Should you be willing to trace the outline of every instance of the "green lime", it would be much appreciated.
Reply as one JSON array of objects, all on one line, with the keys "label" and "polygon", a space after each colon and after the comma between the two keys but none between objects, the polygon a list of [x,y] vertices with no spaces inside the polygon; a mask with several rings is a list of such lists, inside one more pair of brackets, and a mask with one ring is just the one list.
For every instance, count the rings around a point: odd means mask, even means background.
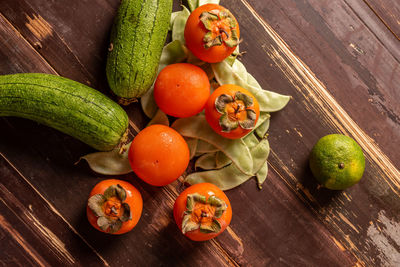
[{"label": "green lime", "polygon": [[347,136],[339,134],[331,134],[323,137],[315,144],[311,152],[309,163],[312,172],[316,179],[325,187],[329,189],[340,190],[345,189],[357,183],[362,177],[365,167],[365,158],[359,145],[351,138]]}]

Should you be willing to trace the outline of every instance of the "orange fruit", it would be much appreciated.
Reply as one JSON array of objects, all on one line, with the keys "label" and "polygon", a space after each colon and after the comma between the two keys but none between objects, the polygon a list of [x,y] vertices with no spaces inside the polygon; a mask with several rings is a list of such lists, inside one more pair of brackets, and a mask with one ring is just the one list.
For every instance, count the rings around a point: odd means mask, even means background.
[{"label": "orange fruit", "polygon": [[157,186],[164,186],[176,180],[187,168],[189,161],[189,149],[187,144],[183,137],[178,132],[171,128],[163,125],[152,125],[142,130],[133,140],[129,150],[128,157],[132,168],[137,176],[147,183]]}]

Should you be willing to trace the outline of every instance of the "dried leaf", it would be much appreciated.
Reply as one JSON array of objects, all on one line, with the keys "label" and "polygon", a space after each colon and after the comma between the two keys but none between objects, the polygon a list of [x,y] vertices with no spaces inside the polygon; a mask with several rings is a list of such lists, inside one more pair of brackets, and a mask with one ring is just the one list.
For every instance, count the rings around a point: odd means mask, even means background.
[{"label": "dried leaf", "polygon": [[198,138],[198,142],[196,152],[200,154],[206,153],[215,152],[219,151],[219,149],[213,145],[203,140],[199,139]]},{"label": "dried leaf", "polygon": [[253,105],[253,98],[250,96],[246,94],[239,91],[238,90],[235,94],[235,98],[236,102],[238,100],[242,100],[246,107],[249,107]]},{"label": "dried leaf", "polygon": [[243,138],[244,143],[251,149],[253,147],[254,147],[259,144],[259,140],[258,139],[254,134],[255,133],[251,133],[247,135]]},{"label": "dried leaf", "polygon": [[224,114],[222,114],[219,119],[219,125],[221,126],[221,130],[222,132],[226,132],[228,133],[237,128],[238,128],[239,124],[239,122],[235,120],[232,120],[230,119],[228,114],[226,113]]},{"label": "dried leaf", "polygon": [[250,130],[254,128],[257,116],[255,111],[250,109],[248,109],[246,110],[247,114],[246,119],[242,121],[239,121],[239,125],[244,129],[246,129]]},{"label": "dried leaf", "polygon": [[267,139],[262,139],[258,144],[251,148],[251,153],[253,165],[254,167],[251,174],[246,174],[239,170],[235,164],[231,164],[223,168],[217,170],[213,170],[198,172],[196,172],[189,174],[184,181],[192,185],[194,184],[207,182],[213,184],[217,186],[222,190],[228,190],[240,185],[249,179],[257,173],[262,167],[268,157],[269,153],[269,144]]},{"label": "dried leaf", "polygon": [[125,190],[121,185],[117,184],[116,189],[116,193],[120,201],[124,201],[126,198],[126,192]]},{"label": "dried leaf", "polygon": [[270,124],[270,117],[268,113],[268,118],[263,121],[256,129],[255,130],[256,135],[260,138],[264,138],[269,128]]},{"label": "dried leaf", "polygon": [[257,183],[260,190],[262,188],[262,184],[263,184],[267,177],[268,169],[268,165],[267,160],[262,166],[258,172],[256,174]]},{"label": "dried leaf", "polygon": [[190,154],[190,159],[191,159],[195,156],[198,143],[198,139],[197,138],[193,138],[185,137],[184,138],[189,148]]},{"label": "dried leaf", "polygon": [[126,174],[132,172],[132,169],[129,162],[128,157],[128,152],[130,143],[126,145],[126,150],[121,155],[119,149],[115,149],[111,151],[105,152],[97,152],[86,155],[80,158],[86,160],[90,168],[97,173],[105,175],[119,175]]},{"label": "dried leaf", "polygon": [[199,0],[187,0],[188,5],[191,12],[193,12],[199,5]]},{"label": "dried leaf", "polygon": [[[282,95],[271,91],[263,90],[261,88],[254,86],[254,81],[250,84],[245,81],[249,78],[248,74],[243,65],[240,69],[241,72],[236,72],[230,64],[224,61],[217,63],[213,63],[212,66],[216,79],[220,85],[227,84],[234,84],[242,87],[248,90],[252,93],[259,103],[260,107],[260,111],[269,112],[274,112],[282,109],[290,101],[290,96]],[[238,60],[235,60],[234,64],[244,65]]]},{"label": "dried leaf", "polygon": [[125,222],[132,219],[132,216],[130,207],[128,203],[122,203],[122,204],[124,211],[120,218],[119,219],[123,222]]},{"label": "dried leaf", "polygon": [[222,151],[218,151],[217,153],[216,151],[215,164],[215,169],[219,169],[224,167],[231,163],[232,163],[231,159],[225,155]]},{"label": "dried leaf", "polygon": [[216,169],[216,152],[209,152],[211,153],[206,153],[202,155],[196,160],[195,165],[195,169],[200,168],[204,170],[207,170]]},{"label": "dried leaf", "polygon": [[109,233],[114,233],[118,231],[119,231],[122,226],[122,224],[123,224],[121,220],[118,219],[116,220],[111,223],[110,224],[109,229]]},{"label": "dried leaf", "polygon": [[198,229],[199,229],[200,226],[201,225],[192,221],[191,220],[191,216],[192,215],[188,214],[186,215],[185,215],[182,221],[182,233],[184,234],[191,231]]},{"label": "dried leaf", "polygon": [[175,121],[172,126],[175,129],[184,136],[201,139],[211,144],[216,147],[220,150],[224,152],[243,173],[252,174],[253,164],[250,152],[248,148],[245,144],[242,139],[235,139],[233,140],[225,138],[219,135],[213,131],[206,121],[204,115],[193,116],[195,117],[186,118],[182,118]]},{"label": "dried leaf", "polygon": [[184,33],[186,22],[190,14],[190,11],[184,6],[182,6],[183,9],[177,14],[174,20],[172,27],[172,41],[178,40],[182,43],[180,44],[185,44]]},{"label": "dried leaf", "polygon": [[111,223],[109,219],[107,218],[102,216],[97,219],[97,224],[101,230],[106,231],[110,227]]},{"label": "dried leaf", "polygon": [[97,218],[105,215],[104,212],[102,208],[102,206],[106,200],[106,198],[101,194],[95,194],[88,199],[88,206]]},{"label": "dried leaf", "polygon": [[200,6],[211,3],[215,4],[219,4],[220,0],[199,0],[198,6]]},{"label": "dried leaf", "polygon": [[215,107],[218,112],[222,114],[226,113],[225,110],[226,104],[231,103],[234,101],[233,97],[229,95],[225,94],[222,94],[216,98],[215,101]]},{"label": "dried leaf", "polygon": [[164,112],[159,109],[158,109],[155,115],[154,116],[147,125],[148,126],[152,125],[157,124],[168,126],[169,126],[169,120],[167,116]]},{"label": "dried leaf", "polygon": [[200,232],[205,233],[217,233],[221,230],[221,226],[219,222],[218,221],[214,219],[211,224],[201,224],[200,227]]}]

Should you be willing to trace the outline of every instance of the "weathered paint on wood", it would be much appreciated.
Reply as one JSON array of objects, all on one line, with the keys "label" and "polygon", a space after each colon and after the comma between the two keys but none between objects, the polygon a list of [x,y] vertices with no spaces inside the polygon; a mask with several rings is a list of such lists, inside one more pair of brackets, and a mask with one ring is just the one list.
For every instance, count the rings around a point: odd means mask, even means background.
[{"label": "weathered paint on wood", "polygon": [[390,31],[394,34],[399,41],[400,39],[400,5],[399,1],[393,0],[372,0],[374,1],[367,0],[363,0],[368,6],[382,22],[388,29]]},{"label": "weathered paint on wood", "polygon": [[[94,257],[113,265],[208,265],[212,266],[237,265],[261,266],[270,265],[323,266],[384,265],[397,263],[399,259],[399,218],[398,155],[390,148],[399,132],[393,115],[399,114],[397,106],[387,100],[398,93],[397,75],[390,76],[379,68],[393,68],[396,74],[398,52],[390,34],[380,33],[379,19],[368,13],[366,7],[352,1],[243,1],[221,1],[234,12],[241,24],[243,40],[241,48],[249,52],[241,58],[248,69],[266,89],[292,95],[293,99],[283,111],[273,115],[269,138],[273,150],[269,160],[270,173],[263,191],[257,191],[254,180],[228,192],[234,211],[232,223],[226,232],[211,242],[193,243],[182,236],[174,224],[171,212],[174,199],[185,187],[178,182],[163,188],[154,188],[139,181],[132,175],[119,177],[130,181],[141,191],[144,199],[144,213],[138,225],[130,234],[118,237],[107,236],[92,229],[86,221],[84,210],[87,195],[94,184],[105,178],[91,173],[84,164],[72,165],[80,156],[91,151],[86,145],[53,130],[22,119],[1,119],[0,146],[6,168],[17,170],[31,188],[43,200],[36,200],[38,206],[52,205],[53,217],[59,217],[73,232],[66,234],[80,237],[82,243],[66,250],[76,262],[84,261],[73,251],[81,246],[86,247]],[[84,82],[89,81],[91,85],[104,92],[108,90],[104,77],[104,56],[107,46],[109,29],[119,1],[62,2],[64,1],[1,1],[0,10],[0,54],[5,64],[0,66],[0,73],[29,72],[54,72]],[[361,184],[342,192],[334,192],[318,188],[307,166],[308,152],[317,139],[328,132],[342,132],[353,136],[363,147],[369,164]],[[41,262],[45,265],[54,258],[45,258],[38,251],[22,249],[18,239],[12,239],[13,230],[26,231],[21,222],[2,210],[1,215],[9,222],[13,219],[17,226],[2,228],[1,232],[9,240],[10,246],[19,248],[18,252],[6,254],[1,260],[11,262],[19,256],[24,263]],[[147,121],[137,105],[127,108],[134,129],[142,129]],[[358,38],[348,28],[349,37],[337,21],[337,16],[343,21],[357,25]],[[384,59],[371,62],[376,54],[375,46],[381,46],[380,57]],[[54,234],[59,228],[51,223],[45,227]],[[394,135],[373,135],[378,129]],[[351,95],[342,90],[352,83]],[[363,30],[371,25],[375,36]],[[354,41],[361,37],[369,41],[361,44]],[[52,255],[62,255],[56,249],[50,248]],[[64,264],[71,264],[71,258],[64,256]],[[55,240],[65,240],[55,233]],[[22,238],[26,239],[31,235],[23,233]],[[17,197],[18,191],[8,190]],[[34,243],[26,242],[28,249]]]},{"label": "weathered paint on wood", "polygon": [[[289,114],[290,118],[286,124],[282,118],[279,122],[287,127],[287,137],[276,139],[290,146],[288,150],[293,153],[285,154],[277,152],[272,152],[271,164],[279,171],[291,178],[292,186],[298,188],[319,216],[325,221],[327,226],[340,242],[356,256],[361,264],[386,265],[392,266],[398,264],[400,257],[398,250],[398,232],[391,227],[392,231],[375,231],[372,229],[384,212],[387,221],[398,226],[399,215],[399,186],[400,176],[398,170],[392,161],[394,159],[398,164],[398,156],[393,149],[393,145],[399,139],[392,139],[392,134],[399,134],[397,123],[393,124],[380,120],[369,122],[376,112],[367,112],[368,102],[360,96],[361,90],[353,90],[356,95],[350,98],[348,91],[341,88],[328,88],[322,84],[284,42],[278,47],[266,47],[265,51],[295,88],[303,98],[303,103],[310,114],[299,117],[307,118],[307,123],[297,122],[295,118],[299,114]],[[311,173],[306,169],[308,154],[303,154],[305,150],[298,147],[303,144],[311,147],[321,135],[315,132],[312,114],[318,114],[322,115],[319,121],[324,126],[326,133],[333,132],[342,132],[352,135],[364,149],[368,162],[367,173],[358,187],[334,194],[325,190],[318,190],[311,177]],[[298,28],[300,24],[297,20],[307,20],[307,18],[323,18],[329,21],[329,14],[342,13],[341,21],[347,19],[337,6],[331,9],[331,13],[326,11],[330,5],[317,2],[322,7],[320,12],[328,12],[320,16],[311,16],[300,12],[310,13],[314,12],[311,6],[295,9],[299,14],[290,16],[292,27]],[[363,124],[375,123],[379,123],[381,129],[387,127],[387,133],[381,135],[382,143],[375,142],[370,130],[362,128]],[[317,29],[319,33],[324,25],[323,21],[308,21],[309,25],[305,33],[293,31],[294,35],[308,35]],[[395,100],[396,92],[390,88],[380,85],[379,89],[386,97],[381,99],[389,107],[389,99]],[[288,13],[293,12],[293,4],[281,1],[279,11]],[[298,46],[301,53],[307,46],[298,45],[299,36],[290,36],[289,39]],[[332,63],[328,57],[326,65],[319,63],[317,70],[321,71],[321,67],[332,68]],[[363,112],[363,116],[357,117],[357,123],[347,111],[352,112]],[[347,43],[343,40],[334,39],[335,34],[325,41],[329,45],[329,41]],[[266,21],[270,19],[267,13],[261,12],[260,21]],[[358,64],[355,62],[350,65],[350,70],[357,74]],[[387,74],[371,71],[374,76],[380,79]],[[382,150],[381,145],[394,156],[389,158]],[[345,110],[339,101],[349,101],[349,105]],[[262,8],[259,2],[251,1],[255,8]],[[400,64],[395,60],[385,60],[394,66]],[[297,135],[301,138],[297,143],[291,142]],[[324,53],[315,48],[315,53],[320,53],[323,59]],[[270,6],[269,13],[279,10]],[[321,60],[310,58],[313,64]],[[338,83],[343,81],[331,76],[328,79],[336,79]],[[273,29],[266,29],[271,31],[271,36],[275,39]],[[384,249],[378,240],[382,240],[385,244]],[[275,139],[272,134],[275,128],[271,128],[270,136]],[[373,51],[369,51],[368,55],[374,56]],[[373,45],[369,44],[364,42],[367,48]],[[342,34],[338,26],[336,31]],[[296,2],[297,6],[305,3]],[[281,41],[277,36],[277,44]],[[309,42],[320,40],[316,38]],[[287,162],[293,163],[287,167]],[[269,28],[266,22],[264,27]],[[333,24],[329,29],[335,28]],[[369,69],[371,65],[365,64]],[[379,114],[384,117],[389,115]],[[315,140],[310,139],[314,135]]]}]

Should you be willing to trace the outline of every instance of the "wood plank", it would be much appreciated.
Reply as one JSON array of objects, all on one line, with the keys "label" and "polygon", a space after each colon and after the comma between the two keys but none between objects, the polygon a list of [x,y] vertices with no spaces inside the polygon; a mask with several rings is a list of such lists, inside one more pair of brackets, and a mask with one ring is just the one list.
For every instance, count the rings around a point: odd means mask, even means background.
[{"label": "wood plank", "polygon": [[[2,63],[0,66],[0,73],[3,74],[19,73],[24,72],[34,72],[55,73],[51,66],[47,64],[43,64],[43,61],[27,42],[23,41],[19,32],[0,14],[0,41],[3,49],[0,50],[0,59]],[[31,61],[25,60],[30,57]],[[12,51],[12,56],[10,56],[10,51]]]},{"label": "wood plank", "polygon": [[[392,255],[388,254],[390,246],[396,239],[389,225],[397,225],[396,215],[399,210],[397,188],[394,182],[384,180],[390,176],[391,170],[384,170],[385,162],[380,165],[369,155],[367,172],[360,185],[344,192],[336,193],[317,188],[306,166],[308,153],[313,144],[322,134],[334,131],[354,133],[353,124],[342,120],[338,104],[343,105],[342,99],[334,95],[340,102],[326,101],[326,90],[306,72],[307,68],[298,63],[295,57],[272,31],[266,32],[265,27],[249,11],[246,2],[225,1],[226,6],[230,6],[241,23],[244,42],[241,49],[250,51],[242,58],[246,65],[265,88],[292,95],[294,99],[284,111],[274,114],[270,134],[270,140],[273,152],[271,157],[269,183],[262,191],[258,192],[253,181],[228,192],[235,212],[231,228],[214,241],[195,245],[180,235],[172,220],[171,211],[173,200],[183,188],[178,182],[162,189],[147,186],[130,175],[120,177],[133,182],[144,195],[145,209],[140,223],[129,235],[115,238],[98,233],[91,229],[82,214],[87,194],[99,178],[82,165],[76,167],[72,165],[81,155],[90,151],[86,146],[44,127],[19,119],[3,119],[0,148],[25,176],[65,217],[108,261],[124,265],[133,262],[144,265],[175,264],[184,267],[188,262],[199,265],[268,265],[341,265],[350,266],[358,260],[360,264],[381,264],[396,259],[396,246]],[[355,116],[357,110],[348,104],[345,108],[345,118],[355,118],[356,123],[363,122],[361,129],[371,136],[372,130],[364,127],[367,123],[365,119]],[[49,21],[53,10],[34,7],[35,15]],[[49,25],[55,30],[57,23],[62,23],[64,28],[74,24],[72,16],[67,16]],[[360,101],[363,109],[367,109],[369,115],[385,119],[387,115],[375,116],[376,109],[369,107],[366,101]],[[343,71],[329,77],[336,84],[341,84]],[[297,31],[288,28],[281,32],[285,37],[296,36]],[[13,43],[5,52],[5,61],[10,61],[13,54]],[[66,68],[61,64],[52,64],[57,71]],[[379,247],[379,240],[387,241],[389,246]],[[96,24],[106,35],[107,26]],[[393,130],[392,125],[383,124],[386,130]],[[344,48],[342,58],[351,54]],[[89,3],[82,3],[81,8],[90,8]],[[31,140],[26,140],[24,132],[29,132]],[[279,6],[277,14],[285,10],[283,6]],[[324,102],[318,101],[318,93],[322,95]],[[360,80],[369,78],[363,72]],[[318,64],[311,68],[320,71]],[[93,20],[88,20],[88,27],[93,24]],[[73,57],[82,58],[72,51]],[[330,67],[326,58],[325,69]],[[322,32],[312,36],[317,39]],[[91,70],[90,62],[85,68]],[[96,16],[96,11],[88,16]],[[390,153],[389,158],[397,158]],[[266,18],[263,10],[261,17]],[[48,144],[43,147],[44,139]],[[336,52],[332,48],[331,56]],[[380,148],[383,142],[379,140]]]},{"label": "wood plank", "polygon": [[379,18],[391,32],[395,35],[398,40],[400,40],[400,5],[399,1],[391,0],[363,0]]},{"label": "wood plank", "polygon": [[[182,252],[195,258],[190,260],[195,264],[208,263],[217,266],[235,265],[228,255],[212,242],[201,244],[194,244],[182,236],[172,219],[172,212],[173,200],[166,189],[158,189],[133,180],[134,185],[142,192],[146,206],[141,219],[142,223],[131,234],[115,238],[96,231],[89,224],[84,213],[88,195],[92,187],[99,181],[99,177],[89,171],[86,165],[73,166],[79,157],[91,151],[87,146],[51,129],[26,120],[14,118],[1,118],[3,129],[7,129],[5,138],[0,144],[0,151],[4,152],[13,164],[23,173],[23,177],[55,207],[66,219],[107,261],[116,262],[127,265],[132,261],[139,265],[156,265],[161,262],[178,266],[186,266],[185,257],[182,257]],[[29,45],[20,37],[12,40],[16,43],[10,43],[10,47],[23,47],[29,50]],[[39,66],[49,66],[38,54],[34,53],[25,53],[32,56],[31,62],[40,62]],[[7,55],[12,59],[15,49],[9,49]],[[27,131],[30,135],[29,141],[24,136]],[[27,57],[20,57],[20,61],[27,61]],[[124,177],[132,182],[132,175]],[[32,158],[36,158],[37,162],[32,162]],[[136,231],[136,238],[131,237]],[[6,179],[2,175],[1,180]],[[9,27],[8,23],[4,27]]]},{"label": "wood plank", "polygon": [[81,239],[58,214],[54,212],[54,208],[44,201],[32,188],[26,181],[7,161],[1,153],[0,155],[0,203],[1,209],[0,219],[1,231],[5,234],[9,236],[6,240],[8,244],[14,247],[14,250],[4,249],[5,253],[0,256],[2,262],[9,262],[10,265],[23,264],[17,259],[26,260],[32,265],[46,266],[53,265],[83,265],[92,264],[109,265],[98,254]]},{"label": "wood plank", "polygon": [[[324,79],[332,68],[335,57],[341,54],[334,50],[342,46],[321,50],[316,43],[321,47],[322,42],[328,48],[331,44],[322,38],[330,28],[324,28],[323,16],[303,14],[299,12],[315,12],[308,2],[281,1],[277,3],[273,0],[268,10],[255,1],[243,1],[250,9],[254,8],[260,12],[259,20],[279,45],[275,47],[267,45],[268,41],[252,38],[252,52],[254,56],[254,47],[260,47],[281,71],[297,90],[298,94],[291,92],[296,101],[289,104],[297,106],[286,109],[278,114],[280,127],[286,128],[285,134],[276,132],[276,128],[271,128],[270,133],[271,144],[285,144],[286,148],[278,147],[280,151],[276,151],[272,145],[273,151],[270,162],[273,168],[283,176],[307,201],[341,244],[358,258],[360,264],[373,265],[392,265],[398,262],[399,257],[398,242],[383,248],[372,233],[381,217],[385,215],[385,221],[397,225],[399,208],[399,172],[389,159],[376,145],[368,135],[371,131],[363,126],[373,123],[363,117],[367,114],[371,116],[375,112],[368,112],[367,100],[362,101],[360,88],[353,88],[358,107],[356,109],[350,97],[351,92],[343,91],[338,88],[326,87],[314,77],[313,73],[291,52],[298,50],[300,54],[309,53],[312,47],[314,53],[319,54],[319,58],[305,57],[314,65],[315,71],[324,73]],[[367,170],[360,184],[343,192],[333,192],[328,190],[318,189],[307,166],[308,154],[313,144],[323,135],[331,132],[343,132],[352,135],[367,151]],[[265,21],[274,20],[278,21],[280,17],[278,30],[296,47],[292,50],[286,45]],[[391,132],[397,134],[397,125],[389,124],[385,125],[385,121],[379,121],[381,129],[387,127],[388,136],[383,136],[383,141],[389,143],[392,139]],[[388,232],[378,231],[380,238],[389,244],[398,239],[397,232],[392,230]],[[249,64],[260,66],[267,59],[253,56],[249,52],[243,60]],[[274,72],[274,77],[269,80],[270,87],[285,89],[275,76],[279,72]],[[261,77],[266,72],[270,72],[270,66],[264,63],[265,69],[260,68],[254,69],[256,77]],[[329,75],[328,78],[336,83],[341,82],[347,73],[340,76]],[[344,69],[345,61],[334,63],[338,65],[334,69]],[[356,110],[362,110],[363,116],[353,118]],[[305,21],[305,18],[318,18],[322,21]],[[398,157],[390,152],[390,159],[398,161]],[[358,64],[352,64],[355,70],[353,75],[357,75]],[[341,107],[346,99],[353,104]],[[392,151],[388,143],[385,151]],[[291,18],[285,21],[281,17]],[[261,32],[253,36],[262,36]],[[333,38],[332,43],[339,42]],[[252,34],[256,30],[252,26]],[[243,29],[246,34],[249,30]],[[285,118],[280,114],[286,114]]]},{"label": "wood plank", "polygon": [[[88,85],[104,93],[110,97],[114,98],[106,80],[105,69],[106,58],[109,40],[109,34],[114,16],[119,5],[119,1],[110,1],[98,0],[88,3],[80,1],[69,1],[66,8],[66,2],[60,1],[32,1],[20,0],[12,1],[0,0],[0,11],[3,15],[40,55],[45,59],[58,75],[69,78]],[[138,102],[124,108],[133,120],[133,126],[137,128],[143,128],[147,122]],[[6,73],[12,73],[9,68]]]},{"label": "wood plank", "polygon": [[[248,227],[245,222],[241,222],[235,227],[240,230],[237,234],[235,228],[231,228],[230,233],[223,241],[220,241],[221,245],[211,241],[211,247],[220,251],[220,246],[228,251],[229,257],[233,256],[235,260],[242,264],[260,264],[268,262],[281,262],[294,263],[302,262],[313,263],[330,262],[333,264],[341,262],[346,262],[350,264],[348,257],[341,254],[341,251],[331,239],[325,240],[319,240],[319,238],[329,236],[322,226],[318,226],[318,221],[312,218],[307,214],[301,215],[302,221],[306,221],[310,220],[309,224],[301,224],[296,228],[289,228],[285,233],[279,233],[271,238],[274,242],[287,234],[292,236],[295,241],[306,243],[305,250],[301,251],[292,255],[295,250],[296,242],[293,243],[292,249],[283,250],[282,246],[278,246],[274,249],[267,247],[272,244],[259,241],[254,244],[265,244],[262,246],[255,246],[248,238],[243,245],[238,236],[247,236],[248,232]],[[42,182],[34,181],[38,185],[41,191],[46,192],[46,196],[50,199],[55,199],[59,192],[52,193],[50,188],[44,184],[47,175],[52,176],[52,174],[43,174],[42,172],[34,173],[29,168],[29,156],[24,165],[21,161],[21,157],[17,158],[17,153],[12,155],[7,154],[17,161],[18,165],[21,170],[28,173],[30,177],[34,177],[46,175]],[[284,221],[290,221],[297,220],[290,211],[287,211],[276,217],[279,226]],[[303,233],[307,230],[310,223],[316,228],[317,235],[309,237],[310,240],[304,241]],[[313,250],[316,254],[308,259],[300,260],[304,254],[309,254],[309,250]],[[171,194],[176,197],[178,191],[169,186],[169,191],[163,194]],[[61,172],[67,176],[75,176],[78,174],[69,175],[67,170],[71,167],[66,167]],[[303,207],[304,212],[303,204],[297,200],[292,198],[298,207]],[[102,255],[111,255],[109,251],[100,249]],[[256,218],[261,222],[264,218],[263,214],[258,214]],[[61,188],[73,188],[72,184],[62,185]],[[269,249],[271,253],[268,258],[265,254],[265,249]],[[56,152],[48,151],[44,153],[56,156]],[[66,210],[62,210],[63,214],[67,214],[67,216],[73,215]],[[242,206],[239,198],[234,205]],[[111,258],[122,257],[117,254],[108,257]],[[286,189],[285,193],[289,195],[292,193]],[[170,211],[172,204],[172,199],[168,208]],[[321,248],[315,252],[315,246]],[[271,214],[274,209],[267,209]],[[38,139],[31,143],[41,142]],[[64,206],[59,204],[55,203],[57,207]],[[253,237],[257,237],[254,230]],[[157,207],[157,203],[155,203],[153,208]],[[164,247],[161,244],[156,247]],[[41,148],[34,148],[35,151]],[[267,191],[266,196],[271,192]],[[179,235],[179,239],[184,238]],[[71,157],[68,161],[72,162]],[[272,235],[268,233],[267,237]],[[166,255],[170,254],[169,250]],[[94,242],[97,244],[102,242]],[[223,254],[225,252],[217,252]]]},{"label": "wood plank", "polygon": [[[391,147],[400,145],[400,109],[395,100],[400,98],[398,87],[400,76],[400,70],[399,66],[400,52],[398,41],[386,38],[385,44],[380,43],[384,38],[377,38],[345,1],[286,1],[269,1],[267,5],[263,5],[259,1],[248,1],[265,21],[270,24],[300,58],[304,58],[306,65],[314,71],[316,76],[320,79],[332,95],[338,102],[360,126],[379,146],[389,157],[398,169],[400,166],[400,156]],[[362,108],[353,108],[355,101],[362,103]],[[391,33],[386,31],[386,35],[392,37]],[[376,32],[382,29],[375,27]]]},{"label": "wood plank", "polygon": [[[65,77],[74,79],[80,82],[91,85],[97,88],[102,84],[108,84],[103,76],[105,60],[107,51],[108,35],[104,33],[104,25],[110,26],[115,13],[115,9],[111,8],[108,2],[102,1],[98,1],[89,8],[81,1],[70,1],[66,9],[65,2],[59,1],[4,1],[0,1],[2,14],[7,18],[32,46],[53,66],[55,66],[59,74]],[[63,23],[65,17],[69,18],[70,24]],[[39,10],[48,10],[45,14]],[[102,81],[94,77],[103,77]],[[93,40],[97,40],[96,46]],[[93,20],[88,23],[89,19]]]}]

